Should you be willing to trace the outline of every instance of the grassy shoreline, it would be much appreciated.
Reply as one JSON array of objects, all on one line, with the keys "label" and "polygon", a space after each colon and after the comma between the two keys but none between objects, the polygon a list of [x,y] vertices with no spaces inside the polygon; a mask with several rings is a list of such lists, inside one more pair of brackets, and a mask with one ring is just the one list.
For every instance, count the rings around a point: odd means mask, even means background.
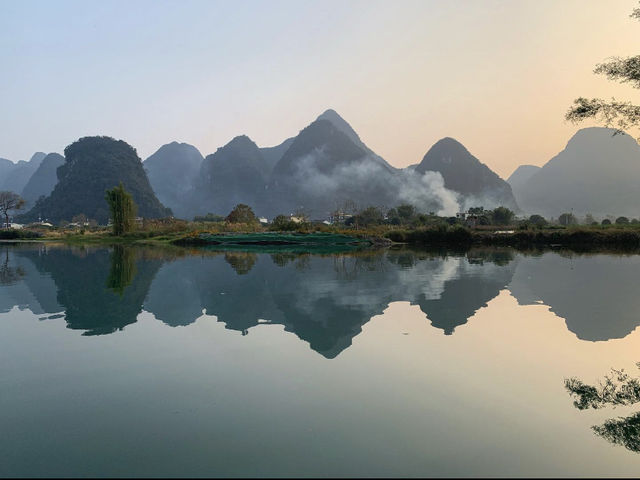
[{"label": "grassy shoreline", "polygon": [[[495,226],[470,229],[459,225],[415,228],[402,228],[383,226],[361,229],[338,227],[302,228],[295,232],[276,232],[249,225],[217,226],[213,229],[196,223],[165,229],[139,230],[119,236],[114,235],[105,228],[85,231],[63,230],[43,232],[37,234],[17,231],[10,239],[7,230],[0,238],[4,242],[58,242],[70,244],[107,245],[129,245],[186,246],[190,247],[217,244],[216,237],[247,237],[253,248],[259,248],[261,243],[271,247],[280,243],[286,244],[292,236],[301,239],[295,243],[303,244],[312,239],[323,236],[337,238],[341,237],[340,242],[369,243],[370,247],[377,247],[398,244],[433,247],[508,246],[518,248],[546,247],[607,248],[640,249],[640,226],[579,226],[526,229],[504,226]],[[270,239],[270,243],[262,241],[266,236]],[[252,236],[259,241],[251,242]]]}]

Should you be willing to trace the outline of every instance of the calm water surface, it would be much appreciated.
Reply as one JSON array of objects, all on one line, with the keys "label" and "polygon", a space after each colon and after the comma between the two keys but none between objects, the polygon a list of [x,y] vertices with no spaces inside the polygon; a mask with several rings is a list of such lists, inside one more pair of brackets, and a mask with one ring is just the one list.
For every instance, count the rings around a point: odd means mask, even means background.
[{"label": "calm water surface", "polygon": [[507,250],[473,250],[463,253],[390,250],[374,253],[318,255],[195,252],[179,254],[151,249],[4,246],[0,253],[0,476],[636,476],[640,475],[639,427],[622,429],[618,438],[603,438],[591,428],[613,418],[632,416],[640,408],[624,407],[578,411],[563,384],[571,376],[596,385],[614,366],[640,375],[635,363],[640,361],[640,256],[552,252],[525,254]]}]

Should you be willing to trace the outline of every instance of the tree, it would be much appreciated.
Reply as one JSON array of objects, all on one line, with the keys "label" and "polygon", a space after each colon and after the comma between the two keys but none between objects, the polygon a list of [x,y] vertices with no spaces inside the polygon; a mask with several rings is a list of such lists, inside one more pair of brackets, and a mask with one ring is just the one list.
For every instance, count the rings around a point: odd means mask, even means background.
[{"label": "tree", "polygon": [[23,208],[25,204],[25,200],[17,194],[13,192],[9,191],[0,191],[0,212],[5,218],[5,224],[6,228],[9,228],[9,211],[15,210],[19,210]]},{"label": "tree", "polygon": [[540,226],[541,227],[546,225],[547,223],[546,219],[543,216],[536,214],[529,216],[529,222],[534,225],[536,226]]},{"label": "tree", "polygon": [[513,220],[516,214],[511,210],[505,207],[500,206],[494,209],[492,213],[492,220],[495,225],[509,225]]},{"label": "tree", "polygon": [[608,219],[603,219],[601,223],[601,225],[605,226],[606,225],[611,225],[611,221]]},{"label": "tree", "polygon": [[398,212],[396,208],[392,208],[388,210],[386,214],[387,222],[392,225],[399,225],[401,222]]},{"label": "tree", "polygon": [[625,225],[630,223],[628,218],[624,216],[619,216],[615,221],[616,224],[621,225]]},{"label": "tree", "polygon": [[232,210],[225,219],[228,223],[244,223],[248,224],[257,223],[257,219],[252,209],[248,205],[244,204],[237,204]]},{"label": "tree", "polygon": [[269,229],[275,231],[292,231],[297,229],[299,225],[293,221],[288,217],[284,215],[277,215],[273,220],[271,225]]},{"label": "tree", "polygon": [[[589,118],[593,118],[608,127],[614,127],[620,132],[628,128],[640,126],[640,106],[628,102],[612,100],[608,101],[602,99],[578,97],[564,117],[568,120],[576,123]],[[609,61],[595,66],[594,73],[607,75],[608,79],[630,84],[634,88],[640,88],[640,55],[626,58],[614,57]],[[640,8],[635,8],[630,17],[640,20]]]},{"label": "tree", "polygon": [[397,213],[400,218],[402,223],[406,223],[410,222],[416,213],[416,209],[413,205],[407,204],[402,204],[397,207]]},{"label": "tree", "polygon": [[120,235],[131,231],[134,226],[136,212],[137,208],[133,200],[132,195],[125,190],[121,181],[119,186],[106,191],[106,199],[109,205],[113,228],[114,235]]},{"label": "tree", "polygon": [[355,222],[364,226],[382,224],[384,217],[382,212],[378,207],[370,206],[364,210],[354,217]]},{"label": "tree", "polygon": [[468,209],[468,213],[471,215],[483,215],[485,212],[484,207],[482,206],[478,207],[472,207]]},{"label": "tree", "polygon": [[225,217],[221,215],[214,214],[210,212],[203,216],[195,216],[193,220],[195,222],[220,222],[224,221]]}]

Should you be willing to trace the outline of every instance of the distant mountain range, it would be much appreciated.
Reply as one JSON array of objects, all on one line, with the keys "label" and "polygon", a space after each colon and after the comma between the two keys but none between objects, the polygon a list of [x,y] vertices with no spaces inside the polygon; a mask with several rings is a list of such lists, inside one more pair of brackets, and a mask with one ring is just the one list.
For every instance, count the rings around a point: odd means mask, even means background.
[{"label": "distant mountain range", "polygon": [[16,163],[11,162],[5,159],[0,159],[0,190],[6,190],[13,191],[17,193],[21,192],[33,174],[39,167],[41,163],[47,154],[40,152],[36,152],[29,161],[20,161]]},{"label": "distant mountain range", "polygon": [[[190,199],[194,211],[201,213],[215,209],[216,213],[227,214],[236,204],[243,203],[253,206],[258,211],[263,210],[263,206],[266,202],[265,187],[270,170],[259,148],[249,137],[242,135],[235,138],[212,154],[207,156],[203,161],[195,188],[194,198]],[[201,206],[211,206],[207,209]]]},{"label": "distant mountain range", "polygon": [[339,123],[337,114],[326,112],[301,131],[275,166],[268,184],[268,191],[272,201],[271,214],[288,213],[301,209],[313,217],[324,218],[347,202],[352,202],[361,207],[372,205],[380,205],[393,206],[396,194],[395,189],[394,169],[383,160],[364,146],[357,136],[344,121]]},{"label": "distant mountain range", "polygon": [[105,200],[105,191],[122,182],[126,190],[131,193],[138,209],[138,215],[148,218],[171,216],[171,210],[164,207],[157,199],[150,185],[139,158],[133,148],[124,141],[118,141],[108,137],[84,137],[65,148],[65,163],[56,169],[58,181],[50,195],[38,200],[33,208],[26,213],[15,217],[18,222],[31,222],[42,218],[54,222],[72,219],[75,215],[82,214],[101,223],[107,223],[109,216],[108,206]]},{"label": "distant mountain range", "polygon": [[[187,181],[177,181],[178,174],[162,175],[164,171],[178,172],[186,167],[191,173],[183,179],[193,176],[195,162],[191,163],[174,146],[172,155],[163,155],[162,168],[157,161],[154,169],[151,164],[168,146],[163,147],[144,162],[152,187],[159,197],[178,215],[190,216],[209,213],[226,214],[238,203],[250,204],[258,215],[270,217],[301,211],[313,218],[327,218],[333,211],[347,207],[364,208],[371,205],[389,208],[402,203],[413,203],[421,210],[455,214],[468,194],[464,189],[447,190],[437,168],[431,168],[428,174],[410,169],[396,169],[365,145],[350,125],[333,110],[327,110],[295,136],[274,147],[260,148],[246,134],[236,137],[203,160],[192,184]],[[497,207],[502,198],[488,199],[487,208]],[[495,184],[484,188],[475,186],[474,193],[491,191]],[[510,187],[503,182],[503,188],[510,192]],[[173,191],[171,197],[160,192]],[[516,207],[509,197],[509,206]]]},{"label": "distant mountain range", "polygon": [[[38,209],[21,216],[24,220],[38,217],[69,220],[79,212],[104,222],[108,215],[103,191],[121,181],[135,191],[134,196],[142,216],[165,216],[168,206],[176,217],[189,219],[208,212],[225,215],[238,203],[250,204],[258,215],[269,217],[302,211],[312,218],[327,218],[334,210],[361,209],[370,206],[389,208],[404,203],[414,204],[419,211],[450,215],[479,205],[488,209],[505,206],[519,213],[537,213],[549,217],[572,211],[577,214],[640,216],[634,207],[640,203],[640,146],[628,135],[614,135],[612,129],[592,128],[580,130],[569,142],[564,150],[542,167],[522,165],[505,181],[473,155],[457,140],[447,137],[435,142],[420,162],[403,169],[395,168],[365,145],[353,128],[335,110],[327,110],[296,135],[273,147],[260,147],[246,135],[238,136],[206,158],[192,145],[174,142],[164,145],[142,163],[130,146],[107,137],[92,137],[94,141],[83,139],[82,160],[70,160],[58,154],[36,153],[27,163],[0,159],[0,189],[20,192],[31,209],[40,198]],[[97,181],[97,172],[101,172],[103,180]]]},{"label": "distant mountain range", "polygon": [[509,179],[519,205],[527,214],[540,214],[546,217],[555,217],[565,212],[572,212],[577,215],[591,214],[597,217],[626,215],[630,218],[640,216],[640,146],[630,135],[617,133],[613,129],[594,127],[579,130],[569,141],[565,149],[540,168],[528,166],[520,166]]},{"label": "distant mountain range", "polygon": [[203,161],[203,156],[194,146],[184,143],[174,142],[163,146],[144,161],[143,166],[152,187],[160,202],[171,209],[176,217],[187,218],[193,216],[185,199],[191,195]]},{"label": "distant mountain range", "polygon": [[25,199],[28,207],[32,207],[39,198],[43,196],[48,196],[53,190],[58,181],[57,174],[57,168],[64,164],[65,160],[62,155],[55,153],[50,153],[43,158],[37,169],[31,176],[22,190],[21,196]]},{"label": "distant mountain range", "polygon": [[488,167],[471,154],[461,143],[452,138],[444,138],[434,144],[424,157],[421,163],[415,167],[415,172],[422,175],[427,171],[432,171],[440,173],[444,180],[444,187],[463,195],[464,211],[470,207],[483,207],[504,206],[516,211],[518,207],[509,184],[502,179]]}]

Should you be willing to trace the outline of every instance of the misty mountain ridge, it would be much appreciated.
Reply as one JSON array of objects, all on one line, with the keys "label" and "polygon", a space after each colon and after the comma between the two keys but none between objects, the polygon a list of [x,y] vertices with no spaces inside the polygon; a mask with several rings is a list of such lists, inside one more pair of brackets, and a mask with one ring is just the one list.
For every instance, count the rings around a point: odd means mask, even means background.
[{"label": "misty mountain ridge", "polygon": [[275,166],[294,141],[296,137],[292,137],[287,139],[280,144],[272,147],[260,147],[259,149],[267,166],[270,175],[273,170]]},{"label": "misty mountain ridge", "polygon": [[391,188],[393,171],[366,148],[358,138],[345,132],[346,121],[339,128],[334,125],[337,121],[334,114],[333,121],[320,118],[303,129],[274,168],[268,187],[268,193],[272,202],[270,210],[272,214],[295,211],[301,209],[313,217],[322,218],[327,216],[346,202],[352,202],[358,205],[371,205],[390,204],[394,196]]},{"label": "misty mountain ridge", "polygon": [[423,174],[428,171],[438,172],[442,175],[445,187],[460,194],[461,209],[465,210],[470,207],[483,206],[487,208],[494,208],[498,206],[504,206],[515,211],[519,209],[509,184],[474,156],[458,141],[449,137],[445,137],[434,144],[425,155],[422,161],[414,170],[417,174]]},{"label": "misty mountain ridge", "polygon": [[50,153],[43,159],[38,168],[31,176],[21,193],[21,195],[25,200],[28,208],[32,207],[40,197],[49,195],[54,188],[58,181],[57,172],[57,168],[63,164],[65,160],[62,155],[55,153]]},{"label": "misty mountain ridge", "polygon": [[608,215],[624,215],[637,218],[639,214],[637,207],[640,203],[640,146],[629,134],[615,134],[617,130],[601,127],[592,127],[579,130],[569,141],[564,149],[537,171],[525,182],[515,190],[522,209],[529,214],[539,214],[550,217],[573,211],[575,215],[584,215],[588,213],[601,217]]},{"label": "misty mountain ridge", "polygon": [[[44,152],[37,152],[32,155],[29,161],[20,160],[16,163],[10,162],[11,166],[3,162],[0,171],[0,190],[7,191],[12,191],[17,193],[21,192],[33,174],[39,167],[46,155]],[[2,170],[5,170],[3,174]]]},{"label": "misty mountain ridge", "polygon": [[[404,169],[396,169],[365,145],[353,128],[334,110],[329,108],[296,135],[273,147],[258,147],[247,135],[240,135],[204,158],[196,148],[186,143],[172,142],[162,146],[143,163],[144,180],[135,169],[137,195],[151,198],[142,185],[145,181],[153,187],[154,200],[142,209],[157,217],[159,209],[150,205],[158,200],[171,208],[176,216],[189,219],[208,212],[226,215],[237,203],[247,203],[260,216],[270,217],[302,211],[314,219],[327,218],[334,210],[361,209],[371,206],[387,208],[410,202],[420,211],[451,215],[469,206],[492,208],[502,205],[517,209],[509,186],[458,142],[449,138],[437,142],[427,153],[421,162]],[[68,161],[61,166],[57,176],[66,174],[73,162]],[[61,214],[48,208],[44,216],[56,218]],[[61,193],[53,191],[59,209],[62,205]],[[85,169],[83,174],[93,181],[91,172]],[[32,202],[35,193],[30,193],[31,187],[27,191]],[[100,209],[99,218],[105,217],[105,210]]]},{"label": "misty mountain ridge", "polygon": [[516,169],[509,177],[507,181],[512,188],[516,201],[519,201],[515,192],[521,188],[533,175],[539,171],[541,167],[536,166],[532,165],[519,165]]},{"label": "misty mountain ridge", "polygon": [[344,133],[358,146],[370,155],[378,162],[390,171],[396,171],[397,169],[389,164],[388,162],[374,152],[366,145],[362,141],[358,135],[348,122],[346,122],[334,109],[328,109],[319,116],[316,120],[327,120],[335,127]]},{"label": "misty mountain ridge", "polygon": [[143,162],[143,166],[154,192],[162,204],[170,208],[176,216],[184,218],[193,216],[187,200],[191,195],[204,158],[197,148],[189,144],[174,141],[161,147]]},{"label": "misty mountain ridge", "polygon": [[246,134],[234,138],[224,146],[217,149],[215,153],[207,156],[202,163],[194,193],[194,197],[191,201],[195,212],[199,213],[216,212],[226,214],[238,203],[250,204],[258,212],[263,212],[265,199],[264,192],[270,168],[258,146]]}]

